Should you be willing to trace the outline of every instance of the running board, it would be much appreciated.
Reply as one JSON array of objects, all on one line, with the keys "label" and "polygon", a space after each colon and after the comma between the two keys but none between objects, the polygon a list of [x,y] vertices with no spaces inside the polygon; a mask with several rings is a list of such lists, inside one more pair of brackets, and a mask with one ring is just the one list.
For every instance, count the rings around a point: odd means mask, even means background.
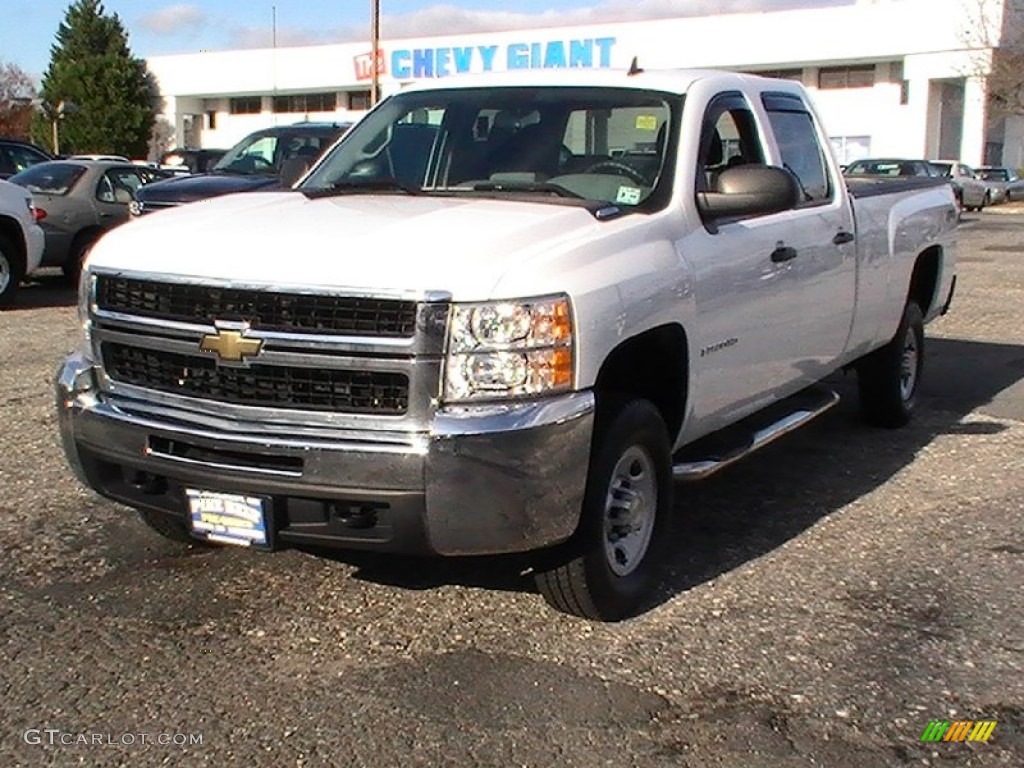
[{"label": "running board", "polygon": [[683,448],[674,457],[673,475],[676,480],[695,481],[709,476],[807,423],[839,403],[839,395],[833,391],[818,387],[810,387],[715,433],[710,434]]}]

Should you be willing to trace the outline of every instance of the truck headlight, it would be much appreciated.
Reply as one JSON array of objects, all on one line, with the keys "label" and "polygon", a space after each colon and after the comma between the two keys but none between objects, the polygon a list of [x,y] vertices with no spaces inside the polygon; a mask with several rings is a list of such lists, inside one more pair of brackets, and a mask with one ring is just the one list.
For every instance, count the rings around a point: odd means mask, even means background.
[{"label": "truck headlight", "polygon": [[444,382],[444,398],[446,402],[531,396],[572,389],[574,375],[574,331],[570,303],[566,295],[521,300],[454,305],[449,328]]}]

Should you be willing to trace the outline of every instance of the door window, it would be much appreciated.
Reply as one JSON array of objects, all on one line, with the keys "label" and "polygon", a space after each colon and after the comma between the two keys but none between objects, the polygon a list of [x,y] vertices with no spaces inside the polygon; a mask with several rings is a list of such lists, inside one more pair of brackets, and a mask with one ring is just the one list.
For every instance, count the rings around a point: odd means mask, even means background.
[{"label": "door window", "polygon": [[791,171],[798,180],[804,200],[803,205],[821,204],[831,199],[833,192],[822,147],[819,141],[812,116],[798,97],[791,94],[764,94],[763,100],[779,149],[784,167]]},{"label": "door window", "polygon": [[757,129],[757,124],[752,110],[740,94],[726,94],[715,99],[709,104],[704,121],[698,155],[697,191],[715,190],[718,176],[729,168],[751,163],[764,163],[765,154]]}]

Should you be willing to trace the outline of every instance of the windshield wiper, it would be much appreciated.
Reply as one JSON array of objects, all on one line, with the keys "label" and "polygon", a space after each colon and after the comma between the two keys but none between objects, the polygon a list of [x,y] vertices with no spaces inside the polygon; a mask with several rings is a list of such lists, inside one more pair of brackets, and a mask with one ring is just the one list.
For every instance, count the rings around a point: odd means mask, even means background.
[{"label": "windshield wiper", "polygon": [[410,195],[422,195],[424,190],[392,177],[387,178],[361,179],[345,179],[337,181],[324,188],[300,189],[307,198],[311,199],[363,192],[400,192]]},{"label": "windshield wiper", "polygon": [[579,199],[587,199],[581,195],[559,185],[546,182],[503,180],[480,181],[472,185],[472,191],[491,192],[511,192],[540,193],[553,194],[558,196]]}]

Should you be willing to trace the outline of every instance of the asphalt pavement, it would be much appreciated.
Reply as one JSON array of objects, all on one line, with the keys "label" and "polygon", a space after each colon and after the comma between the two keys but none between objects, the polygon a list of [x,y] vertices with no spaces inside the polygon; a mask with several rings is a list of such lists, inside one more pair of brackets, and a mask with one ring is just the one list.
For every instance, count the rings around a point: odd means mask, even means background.
[{"label": "asphalt pavement", "polygon": [[[435,560],[185,547],[157,538],[125,509],[78,486],[59,451],[50,378],[77,335],[75,297],[53,276],[26,287],[17,308],[0,315],[0,688],[0,766],[24,766],[650,766],[747,768],[917,766],[1022,766],[1024,751],[1024,216],[987,213],[964,218],[958,289],[951,313],[928,328],[926,372],[918,418],[899,432],[868,428],[858,421],[853,377],[834,377],[844,402],[816,422],[702,484],[679,486],[679,518],[670,572],[651,610],[621,625],[594,624],[553,613],[533,589],[522,558]],[[920,742],[927,725],[933,721],[997,721],[988,743]]]}]

